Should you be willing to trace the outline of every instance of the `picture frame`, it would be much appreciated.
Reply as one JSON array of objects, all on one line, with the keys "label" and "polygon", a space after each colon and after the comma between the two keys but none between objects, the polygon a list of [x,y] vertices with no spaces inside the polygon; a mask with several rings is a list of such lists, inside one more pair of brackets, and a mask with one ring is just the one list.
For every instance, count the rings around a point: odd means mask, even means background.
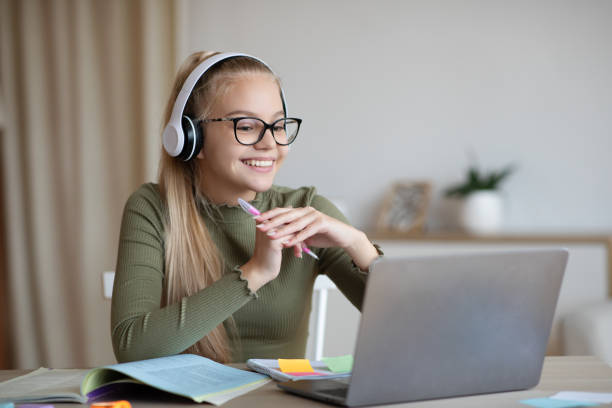
[{"label": "picture frame", "polygon": [[421,234],[425,232],[426,219],[430,203],[431,193],[431,183],[424,181],[399,181],[392,184],[391,188],[383,200],[377,220],[376,225],[376,231],[379,233],[388,233]]}]

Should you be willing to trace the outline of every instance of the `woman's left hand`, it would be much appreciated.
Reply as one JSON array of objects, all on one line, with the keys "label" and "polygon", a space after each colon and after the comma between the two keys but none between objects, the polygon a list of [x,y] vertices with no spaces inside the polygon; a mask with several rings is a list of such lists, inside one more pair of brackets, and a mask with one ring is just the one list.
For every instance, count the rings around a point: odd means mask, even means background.
[{"label": "woman's left hand", "polygon": [[255,218],[259,230],[268,234],[271,239],[282,241],[282,237],[289,237],[283,244],[284,248],[294,246],[294,254],[301,258],[302,243],[316,247],[339,247],[344,249],[360,269],[367,270],[373,260],[379,256],[376,249],[368,239],[365,233],[347,224],[320,212],[313,207],[295,208],[283,208],[279,207],[266,212]]},{"label": "woman's left hand", "polygon": [[327,215],[311,207],[295,208],[285,208],[279,207],[261,214],[256,220],[258,223],[257,228],[266,233],[273,239],[279,239],[285,236],[295,235],[284,243],[285,247],[295,246],[303,242],[314,247],[340,247],[345,249],[353,245],[361,238],[362,232],[353,227]]}]

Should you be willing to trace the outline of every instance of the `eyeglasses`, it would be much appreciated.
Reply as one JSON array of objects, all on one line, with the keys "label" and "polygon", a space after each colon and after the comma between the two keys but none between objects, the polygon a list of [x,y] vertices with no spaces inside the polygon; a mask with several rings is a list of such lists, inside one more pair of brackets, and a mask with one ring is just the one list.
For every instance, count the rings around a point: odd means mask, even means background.
[{"label": "eyeglasses", "polygon": [[298,118],[282,118],[274,121],[271,125],[258,118],[254,117],[237,117],[235,118],[204,119],[200,121],[204,123],[226,121],[232,121],[234,125],[234,132],[236,140],[243,145],[252,145],[256,144],[263,139],[266,130],[270,129],[275,142],[279,145],[285,146],[290,144],[296,139],[302,120]]}]

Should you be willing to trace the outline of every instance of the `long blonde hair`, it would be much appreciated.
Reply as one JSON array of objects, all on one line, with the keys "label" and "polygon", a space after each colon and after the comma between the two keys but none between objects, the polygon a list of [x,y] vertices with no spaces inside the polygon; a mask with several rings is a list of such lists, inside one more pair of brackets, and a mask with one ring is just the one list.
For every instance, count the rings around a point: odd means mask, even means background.
[{"label": "long blonde hair", "polygon": [[[205,203],[206,199],[200,188],[202,177],[206,177],[199,168],[200,160],[196,159],[186,162],[172,157],[162,148],[159,169],[159,185],[167,210],[165,222],[165,279],[163,304],[167,305],[180,302],[183,298],[194,294],[221,278],[224,268],[223,259],[211,237],[199,210],[196,199]],[[217,63],[198,81],[187,102],[184,112],[193,118],[202,119],[207,117],[219,97],[225,94],[236,80],[248,74],[263,73],[274,75],[265,65],[254,59],[246,57],[233,57]],[[199,354],[223,363],[230,362],[232,357],[227,330],[222,323],[184,352]],[[185,80],[195,67],[216,52],[198,52],[189,56],[179,69],[166,108],[162,128],[168,123],[175,100]],[[233,327],[233,318],[228,323]]]}]

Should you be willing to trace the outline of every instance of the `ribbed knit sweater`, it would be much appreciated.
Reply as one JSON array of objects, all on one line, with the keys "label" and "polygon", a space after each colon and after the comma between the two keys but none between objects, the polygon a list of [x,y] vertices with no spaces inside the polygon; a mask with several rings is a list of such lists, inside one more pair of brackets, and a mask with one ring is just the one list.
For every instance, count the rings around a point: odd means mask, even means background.
[{"label": "ribbed knit sweater", "polygon": [[[314,281],[318,274],[326,274],[355,307],[361,308],[367,275],[355,265],[345,251],[339,248],[310,248],[320,257],[319,262],[310,256],[294,257],[292,248],[284,249],[279,276],[254,293],[249,290],[247,281],[242,278],[240,268],[252,257],[255,241],[255,221],[238,206],[219,205],[210,215],[202,209],[201,214],[211,237],[219,250],[224,263],[224,274],[219,280],[195,294],[173,304],[161,307],[164,273],[164,224],[166,209],[156,184],[144,184],[127,200],[122,220],[117,264],[112,298],[111,333],[115,356],[119,362],[152,358],[181,353],[230,317],[234,318],[238,340],[230,340],[234,361],[242,362],[249,358],[302,358],[305,353],[312,294]],[[266,192],[258,193],[251,203],[262,212],[278,207],[298,207],[311,206],[332,217],[348,223],[342,213],[328,200],[317,194],[312,186],[296,189],[274,186]]]}]

